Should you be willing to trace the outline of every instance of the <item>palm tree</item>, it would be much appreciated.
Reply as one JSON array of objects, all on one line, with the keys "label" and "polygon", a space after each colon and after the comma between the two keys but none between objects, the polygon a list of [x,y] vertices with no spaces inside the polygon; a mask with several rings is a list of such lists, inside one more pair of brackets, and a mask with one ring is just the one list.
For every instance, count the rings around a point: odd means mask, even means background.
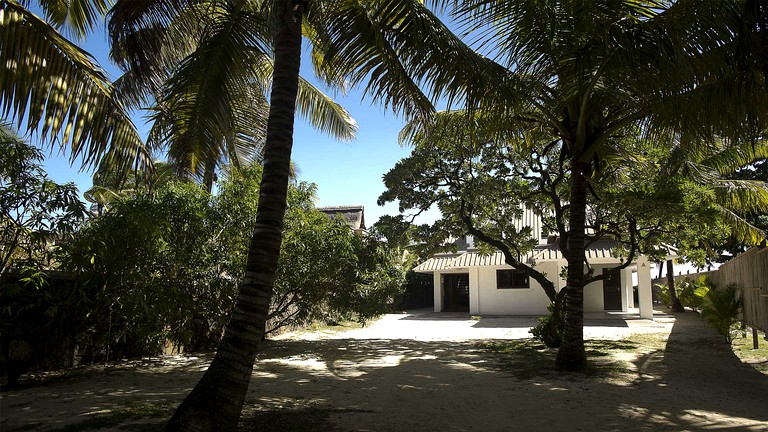
[{"label": "palm tree", "polygon": [[[727,145],[720,140],[715,140],[703,148],[689,148],[684,141],[676,143],[669,155],[668,159],[663,162],[662,176],[670,179],[674,178],[682,182],[689,182],[712,190],[713,200],[711,205],[729,228],[734,239],[742,244],[751,245],[758,245],[765,240],[768,234],[752,224],[742,215],[768,213],[768,185],[761,181],[732,179],[733,174],[740,170],[768,157],[768,141],[745,142],[734,145]],[[672,310],[680,313],[685,310],[676,293],[672,260],[667,260],[667,282]]]},{"label": "palm tree", "polygon": [[[693,146],[704,146],[718,136],[729,142],[752,139],[764,129],[767,120],[765,78],[766,65],[766,4],[747,0],[698,2],[687,1],[585,0],[492,2],[468,0],[461,2],[440,2],[465,24],[468,32],[479,32],[482,45],[499,63],[454,76],[441,75],[441,70],[454,70],[458,66],[432,67],[442,93],[452,100],[463,100],[469,110],[481,110],[507,129],[524,130],[534,124],[553,132],[562,145],[570,172],[567,245],[564,251],[568,264],[564,338],[556,360],[558,369],[579,371],[587,365],[583,339],[583,304],[586,208],[590,185],[612,155],[621,154],[622,138],[629,128],[642,130],[649,137],[671,133],[686,135]],[[410,67],[415,71],[427,66],[424,61]]]},{"label": "palm tree", "polygon": [[245,274],[231,317],[216,355],[206,373],[176,411],[168,425],[168,430],[235,430],[249,384],[257,350],[264,333],[281,244],[283,220],[286,206],[287,189],[290,173],[290,156],[293,143],[293,129],[298,83],[301,49],[301,29],[305,5],[301,3],[278,2],[274,10],[274,59],[273,85],[264,154],[264,166],[254,232],[249,246]]},{"label": "palm tree", "polygon": [[87,0],[68,2],[45,0],[39,2],[47,21],[34,14],[21,3],[11,0],[1,0],[0,5],[0,82],[0,98],[2,115],[12,117],[17,126],[28,132],[39,133],[43,140],[69,149],[72,162],[81,157],[83,166],[96,167],[102,162],[109,163],[125,171],[133,168],[141,171],[152,167],[150,153],[138,135],[124,107],[114,96],[114,91],[106,77],[91,56],[62,35],[57,29],[64,29],[67,33],[80,37],[84,36],[107,9],[109,2],[104,0]]},{"label": "palm tree", "polygon": [[[222,0],[201,3],[189,1],[121,2],[113,9],[110,29],[119,55],[123,55],[131,73],[152,88],[162,81],[163,61],[176,55],[167,55],[159,41],[167,40],[171,51],[188,49],[189,38],[164,39],[156,34],[175,30],[194,36],[199,29],[197,22],[208,14],[224,13],[236,18],[221,28],[224,39],[219,38],[220,55],[203,84],[220,90],[199,93],[210,96],[205,103],[194,103],[201,110],[189,118],[200,124],[209,145],[218,145],[219,139],[232,129],[229,121],[234,90],[253,84],[251,78],[264,71],[266,47],[271,45],[273,53],[270,110],[264,147],[264,167],[255,229],[249,249],[244,280],[230,321],[216,356],[205,375],[179,408],[169,424],[169,430],[232,430],[237,423],[248,385],[257,347],[263,337],[264,325],[279,254],[292,142],[293,118],[297,108],[303,113],[315,112],[314,107],[323,102],[323,98],[311,98],[309,103],[302,103],[302,85],[298,75],[301,45],[302,25],[307,25],[309,38],[322,50],[315,51],[316,70],[332,83],[361,69],[376,75],[368,89],[373,93],[386,96],[385,104],[410,113],[431,111],[432,106],[413,82],[407,80],[407,73],[396,50],[390,48],[382,36],[401,23],[395,8],[383,30],[361,4],[353,1],[320,2],[279,0],[273,1]],[[365,40],[352,45],[338,43],[339,37],[332,30],[347,25],[341,10],[354,13],[356,25],[369,31]],[[343,75],[333,75],[336,71],[330,64],[340,58],[349,66]],[[319,110],[318,119],[325,122],[332,117],[330,110]],[[389,3],[416,4],[410,0],[397,0]],[[360,76],[349,79],[353,84],[360,80]],[[181,86],[183,96],[190,86]],[[194,81],[195,75],[180,80]],[[328,47],[342,47],[333,53]]]},{"label": "palm tree", "polygon": [[[273,61],[267,50],[269,42],[265,37],[268,24],[261,1],[213,1],[191,2],[118,2],[111,12],[109,26],[112,39],[112,57],[126,72],[120,82],[123,95],[137,106],[150,100],[153,124],[147,143],[156,148],[165,148],[180,177],[200,179],[210,192],[216,171],[225,163],[235,168],[259,157],[264,142],[266,120],[269,107],[266,96],[271,84]],[[358,126],[347,111],[304,79],[299,80],[298,111],[317,128],[339,139],[352,140]]]}]

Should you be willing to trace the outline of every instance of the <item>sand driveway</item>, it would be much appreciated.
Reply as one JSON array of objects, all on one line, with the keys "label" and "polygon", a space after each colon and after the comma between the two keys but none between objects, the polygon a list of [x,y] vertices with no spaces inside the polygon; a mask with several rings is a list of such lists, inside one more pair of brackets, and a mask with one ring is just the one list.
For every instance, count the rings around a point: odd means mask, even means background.
[{"label": "sand driveway", "polygon": [[[264,345],[254,373],[241,430],[286,431],[583,431],[727,430],[768,431],[768,377],[741,363],[695,313],[656,317],[656,321],[594,317],[587,319],[586,338],[595,339],[594,361],[609,365],[583,374],[562,374],[551,370],[549,353],[522,356],[508,347],[509,339],[526,338],[535,318],[472,318],[459,314],[438,315],[422,311],[417,313],[388,315],[369,327],[342,332],[330,331],[285,335]],[[161,430],[163,414],[127,416],[112,424],[86,423],[92,418],[123,412],[127,406],[151,412],[153,407],[173,408],[198,380],[210,357],[175,356],[131,362],[104,368],[85,368],[75,373],[0,394],[2,430],[52,430]]]}]

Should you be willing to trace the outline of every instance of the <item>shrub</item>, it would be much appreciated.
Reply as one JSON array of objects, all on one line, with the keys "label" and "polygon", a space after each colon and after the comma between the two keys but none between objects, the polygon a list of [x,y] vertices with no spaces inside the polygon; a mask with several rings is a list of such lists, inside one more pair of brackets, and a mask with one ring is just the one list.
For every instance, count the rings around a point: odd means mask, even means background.
[{"label": "shrub", "polygon": [[530,333],[537,339],[543,342],[548,348],[556,348],[560,346],[562,341],[562,336],[564,324],[564,318],[562,314],[555,316],[554,309],[554,303],[551,303],[548,307],[549,314],[539,318],[539,323],[530,330]]},{"label": "shrub", "polygon": [[731,343],[732,339],[731,330],[734,325],[738,323],[738,315],[742,305],[742,300],[739,295],[739,287],[735,284],[731,284],[722,289],[714,287],[701,297],[701,314],[720,334],[724,336],[727,343]]},{"label": "shrub", "polygon": [[682,305],[694,309],[699,310],[701,307],[702,299],[707,293],[712,285],[712,284],[708,276],[701,276],[695,279],[689,278],[685,278],[678,284],[677,291],[678,297]]},{"label": "shrub", "polygon": [[[702,299],[710,289],[711,283],[707,276],[703,276],[696,278],[685,278],[676,283],[676,291],[678,298],[683,306],[696,310],[701,309]],[[671,306],[671,300],[668,287],[666,283],[659,283],[655,285],[658,289],[658,299],[666,306]]]}]

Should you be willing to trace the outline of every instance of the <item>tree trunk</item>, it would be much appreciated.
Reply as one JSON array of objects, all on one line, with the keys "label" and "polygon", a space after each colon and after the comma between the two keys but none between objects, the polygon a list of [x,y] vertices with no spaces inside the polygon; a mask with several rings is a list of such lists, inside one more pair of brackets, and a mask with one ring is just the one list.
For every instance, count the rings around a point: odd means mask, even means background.
[{"label": "tree trunk", "polygon": [[578,153],[573,156],[570,190],[569,230],[566,257],[568,263],[567,276],[567,293],[565,298],[564,321],[562,342],[556,358],[556,366],[557,370],[576,371],[583,370],[586,366],[586,356],[583,337],[583,297],[584,281],[586,204],[588,189],[586,174],[589,169],[589,164],[578,162],[579,157]]},{"label": "tree trunk", "polygon": [[667,260],[667,283],[669,291],[670,299],[670,305],[673,312],[686,312],[678,297],[676,291],[674,276],[673,260]]},{"label": "tree trunk", "polygon": [[196,386],[177,409],[167,426],[167,431],[232,431],[236,429],[250,381],[256,352],[264,332],[280,250],[288,184],[301,50],[301,25],[304,1],[275,1],[274,71],[266,140],[264,151],[264,166],[256,218],[256,225],[249,247],[245,273],[233,312],[218,350],[209,368]]},{"label": "tree trunk", "polygon": [[213,184],[216,179],[215,167],[215,163],[206,162],[204,171],[203,180],[203,184],[204,190],[211,194],[212,192],[212,188]]}]

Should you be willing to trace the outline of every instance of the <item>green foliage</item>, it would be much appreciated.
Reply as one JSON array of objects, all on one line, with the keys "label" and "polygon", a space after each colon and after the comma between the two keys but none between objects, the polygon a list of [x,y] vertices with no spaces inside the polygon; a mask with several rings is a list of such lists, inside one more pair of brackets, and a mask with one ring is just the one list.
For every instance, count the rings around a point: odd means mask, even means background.
[{"label": "green foliage", "polygon": [[273,296],[273,304],[269,319],[268,332],[287,325],[305,324],[315,320],[335,322],[355,317],[363,323],[385,311],[399,292],[405,277],[397,255],[383,243],[371,237],[353,235],[348,226],[339,221],[331,219],[307,205],[310,201],[304,199],[305,206],[293,205],[289,207],[286,217],[283,242]]},{"label": "green foliage", "polygon": [[[704,298],[711,289],[712,284],[708,276],[701,276],[697,278],[692,278],[688,277],[676,282],[676,290],[678,298],[683,306],[696,310],[700,310]],[[670,296],[668,286],[664,283],[655,285],[659,288],[659,300],[666,305],[670,307]]]},{"label": "green foliage", "polygon": [[686,278],[679,283],[676,288],[678,297],[682,305],[693,309],[700,310],[702,306],[702,300],[712,288],[712,284],[707,276],[701,276],[695,279]]},{"label": "green foliage", "polygon": [[726,342],[730,344],[733,338],[731,331],[734,325],[738,323],[738,318],[739,312],[742,306],[742,301],[739,292],[739,287],[735,284],[731,284],[721,289],[714,287],[703,296],[701,306],[701,314],[720,334],[724,336]]},{"label": "green foliage", "polygon": [[213,238],[217,227],[209,222],[209,196],[194,184],[172,183],[151,193],[139,193],[133,198],[112,203],[111,211],[93,220],[77,234],[62,259],[67,268],[80,274],[80,281],[86,286],[97,287],[96,307],[92,312],[94,346],[104,345],[125,355],[156,351],[166,338],[179,342],[189,342],[196,320],[226,313],[233,293],[221,290],[222,284],[216,265],[225,253],[219,244],[206,240]]},{"label": "green foliage", "polygon": [[537,325],[530,329],[530,333],[537,339],[543,342],[547,347],[552,348],[559,347],[562,341],[564,321],[562,316],[555,316],[554,311],[554,303],[551,303],[547,308],[549,315],[541,316]]},{"label": "green foliage", "polygon": [[19,270],[27,265],[39,268],[51,268],[53,261],[53,253],[60,242],[66,240],[80,225],[86,217],[86,209],[79,199],[77,189],[73,183],[60,185],[48,179],[41,166],[43,156],[41,152],[17,136],[4,125],[0,125],[0,274],[4,274],[13,269]]},{"label": "green foliage", "polygon": [[[69,269],[78,272],[82,283],[96,290],[96,304],[91,317],[93,346],[108,346],[117,356],[156,352],[166,339],[189,350],[211,349],[216,346],[225,326],[243,275],[248,244],[255,223],[261,168],[256,166],[229,173],[219,184],[217,195],[212,196],[195,184],[176,182],[160,185],[154,191],[140,190],[125,198],[112,201],[108,211],[81,230],[67,249],[63,259]],[[354,235],[345,224],[330,219],[314,208],[315,185],[299,182],[289,188],[284,237],[267,331],[317,320],[335,321],[354,317],[363,322],[385,311],[402,287],[403,274],[395,255],[380,242],[372,238]]]},{"label": "green foliage", "polygon": [[77,343],[76,336],[86,328],[86,316],[92,305],[93,293],[82,291],[71,277],[56,272],[52,273],[29,267],[20,271],[0,276],[0,354],[0,375],[8,375],[9,385],[14,385],[17,378],[35,365],[53,368],[72,366]]}]

